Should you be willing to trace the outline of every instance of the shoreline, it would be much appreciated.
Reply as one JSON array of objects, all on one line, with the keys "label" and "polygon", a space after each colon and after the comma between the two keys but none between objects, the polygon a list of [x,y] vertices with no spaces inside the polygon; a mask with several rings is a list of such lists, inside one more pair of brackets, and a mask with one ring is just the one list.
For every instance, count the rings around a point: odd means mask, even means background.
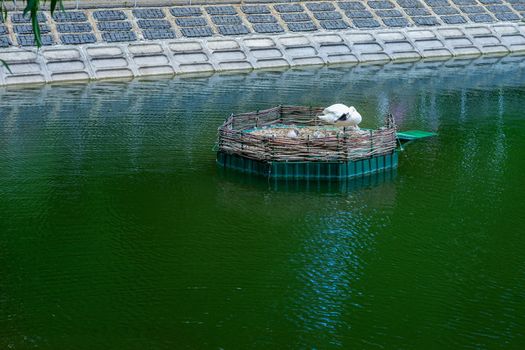
[{"label": "shoreline", "polygon": [[[10,12],[6,23],[0,24],[0,47],[0,58],[9,64],[12,74],[4,67],[0,67],[0,86],[111,79],[125,79],[154,76],[253,70],[258,69],[284,69],[293,67],[369,63],[405,62],[426,59],[446,60],[453,57],[504,56],[525,51],[525,23],[521,21],[448,25],[443,22],[446,16],[431,15],[440,12],[428,5],[432,0],[409,2],[397,0],[394,11],[401,16],[394,19],[406,21],[407,27],[391,27],[381,11],[367,5],[366,12],[374,17],[365,22],[357,22],[340,2],[296,2],[283,4],[265,3],[259,1],[245,2],[215,1],[229,6],[189,6],[152,8],[156,5],[186,5],[187,1],[137,1],[138,5],[147,4],[150,8],[137,7],[106,11],[85,10],[65,12],[62,19],[52,19],[47,11],[42,18],[43,40],[47,45],[38,50],[30,45],[31,35],[27,33],[28,27],[18,13]],[[442,22],[431,26],[415,26],[418,17]],[[270,27],[258,27],[253,21],[263,17],[273,21]],[[429,16],[423,17],[409,16],[414,9],[427,12]],[[379,23],[379,28],[355,28],[362,24]],[[335,24],[349,27],[345,29],[327,30],[326,26]],[[260,28],[264,30],[278,28],[278,33],[259,33]],[[321,20],[331,16],[341,18],[335,22]],[[450,10],[459,11],[459,7],[450,1]],[[406,8],[402,4],[413,4],[426,7]],[[256,10],[265,15],[249,15]],[[353,2],[364,8],[366,2]],[[111,3],[116,6],[132,2],[128,2]],[[150,37],[168,37],[149,41]],[[144,25],[154,26],[146,30]],[[64,45],[70,41],[77,44]]]}]

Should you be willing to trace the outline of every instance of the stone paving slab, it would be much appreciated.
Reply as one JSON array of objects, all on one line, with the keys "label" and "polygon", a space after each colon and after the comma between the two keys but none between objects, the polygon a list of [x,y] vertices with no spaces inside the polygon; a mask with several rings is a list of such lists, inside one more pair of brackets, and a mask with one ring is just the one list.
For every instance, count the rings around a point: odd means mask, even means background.
[{"label": "stone paving slab", "polygon": [[176,18],[175,21],[176,24],[181,27],[193,27],[205,26],[209,25],[205,18],[201,17],[189,17],[187,18]]},{"label": "stone paving slab", "polygon": [[69,11],[65,12],[59,11],[61,12],[56,12],[53,16],[53,20],[60,23],[61,22],[82,22],[87,21],[87,14],[81,11]]},{"label": "stone paving slab", "polygon": [[349,28],[349,26],[345,21],[341,20],[323,20],[325,21],[320,21],[321,27],[327,30],[343,30]]},{"label": "stone paving slab", "polygon": [[164,13],[161,9],[155,8],[150,8],[146,9],[133,9],[132,11],[133,15],[137,18],[146,19],[161,19],[165,18],[165,14]]},{"label": "stone paving slab", "polygon": [[221,26],[217,26],[217,28],[220,34],[225,35],[241,35],[248,34],[249,30],[243,25],[219,25]]},{"label": "stone paving slab", "polygon": [[279,16],[281,17],[283,21],[288,22],[296,22],[311,21],[311,19],[309,15],[305,13],[284,13]]},{"label": "stone paving slab", "polygon": [[342,19],[342,15],[338,12],[332,11],[327,11],[323,12],[314,12],[314,18],[316,18],[318,20],[340,20]]},{"label": "stone paving slab", "polygon": [[248,14],[270,14],[271,12],[267,5],[247,5],[245,6],[241,6],[241,9],[243,13]]},{"label": "stone paving slab", "polygon": [[444,7],[449,6],[452,4],[447,0],[424,0],[427,5],[431,7]]},{"label": "stone paving slab", "polygon": [[[17,40],[20,46],[35,46],[35,42],[34,37],[31,33],[26,35],[17,35]],[[52,36],[48,35],[42,35],[41,37],[41,41],[43,46],[49,46],[54,44],[55,43]]]},{"label": "stone paving slab", "polygon": [[315,31],[318,29],[314,23],[310,21],[306,22],[291,22],[287,23],[287,25],[290,31],[295,32],[311,31]]},{"label": "stone paving slab", "polygon": [[150,40],[157,40],[172,39],[176,38],[176,34],[174,30],[170,29],[161,29],[159,30],[147,29],[142,31],[145,39]]},{"label": "stone paving slab", "polygon": [[240,17],[236,16],[228,15],[221,15],[217,16],[212,16],[211,18],[213,23],[217,25],[242,25],[242,21]]},{"label": "stone paving slab", "polygon": [[[30,19],[28,15],[24,16],[23,13],[15,13],[10,16],[10,19],[12,23],[29,23]],[[38,13],[37,18],[39,23],[40,22],[46,22],[47,18],[45,14],[43,13]]]},{"label": "stone paving slab", "polygon": [[280,5],[275,5],[273,6],[276,11],[280,13],[297,12],[302,12],[305,10],[304,9],[301,4],[278,4]]},{"label": "stone paving slab", "polygon": [[490,23],[494,22],[494,18],[490,15],[488,13],[485,13],[481,14],[469,14],[468,17],[472,22],[479,23]]},{"label": "stone paving slab", "polygon": [[102,33],[102,37],[104,41],[109,42],[119,42],[136,41],[137,39],[136,35],[134,32],[128,31],[109,31],[111,32],[106,32]]},{"label": "stone paving slab", "polygon": [[[14,25],[13,28],[14,29],[14,33],[19,34],[33,34],[33,29],[31,24],[23,24],[21,25]],[[41,33],[49,33],[50,29],[48,25],[44,24],[40,24],[39,27]]]},{"label": "stone paving slab", "polygon": [[97,26],[100,31],[129,31],[133,28],[132,27],[131,23],[126,21],[106,21],[102,22],[99,22]]},{"label": "stone paving slab", "polygon": [[170,22],[166,20],[160,19],[161,20],[147,19],[142,19],[137,21],[137,24],[139,28],[146,29],[158,29],[156,30],[168,29],[172,28],[172,26]]},{"label": "stone paving slab", "polygon": [[496,13],[495,15],[496,19],[500,20],[501,21],[516,21],[520,20],[520,16],[517,15],[513,13]]},{"label": "stone paving slab", "polygon": [[441,16],[441,20],[446,24],[452,25],[457,24],[463,24],[467,22],[465,18],[465,17],[458,15],[451,15],[449,16]]},{"label": "stone paving slab", "polygon": [[234,6],[207,6],[206,8],[206,12],[210,15],[233,15],[237,14],[236,10]]},{"label": "stone paving slab", "polygon": [[280,33],[284,31],[283,27],[282,27],[277,23],[258,23],[252,25],[256,33]]},{"label": "stone paving slab", "polygon": [[201,16],[202,12],[201,8],[197,7],[175,7],[170,9],[171,14],[176,17],[182,17]]},{"label": "stone paving slab", "polygon": [[364,10],[352,11],[354,10],[345,12],[346,16],[350,19],[355,19],[370,18],[374,18],[373,14],[369,11]]},{"label": "stone paving slab", "polygon": [[98,21],[112,21],[123,20],[127,19],[127,17],[123,10],[99,10],[93,12],[93,17]]},{"label": "stone paving slab", "polygon": [[10,46],[11,44],[11,43],[8,37],[4,36],[0,36],[0,48],[5,48]]},{"label": "stone paving slab", "polygon": [[183,36],[188,37],[208,37],[213,35],[211,28],[207,26],[202,26],[204,27],[189,27],[181,28],[181,32]]},{"label": "stone paving slab", "polygon": [[339,8],[345,11],[361,11],[366,9],[366,7],[364,4],[364,3],[356,1],[352,1],[350,2],[338,2],[337,4]]},{"label": "stone paving slab", "polygon": [[277,19],[273,16],[272,15],[260,14],[256,14],[252,15],[248,15],[247,17],[247,20],[251,23],[277,23]]},{"label": "stone paving slab", "polygon": [[431,14],[429,10],[422,8],[405,8],[404,11],[407,15],[412,16],[430,16]]},{"label": "stone paving slab", "polygon": [[391,9],[395,7],[395,6],[391,1],[385,0],[372,0],[367,2],[367,5],[374,9]]},{"label": "stone paving slab", "polygon": [[381,27],[380,23],[376,20],[372,18],[359,18],[353,20],[354,25],[358,28],[365,28],[363,29],[370,28],[377,28]]},{"label": "stone paving slab", "polygon": [[90,33],[94,30],[90,23],[85,22],[73,22],[71,23],[57,23],[56,28],[58,33]]},{"label": "stone paving slab", "polygon": [[416,25],[421,26],[435,26],[440,25],[440,22],[434,17],[412,17],[412,19]]},{"label": "stone paving slab", "polygon": [[93,34],[89,33],[87,34],[66,34],[60,35],[60,42],[65,45],[75,45],[93,43],[97,42],[96,38]]},{"label": "stone paving slab", "polygon": [[460,12],[458,9],[450,7],[436,7],[432,9],[434,13],[435,13],[438,15],[452,15],[459,14]]},{"label": "stone paving slab", "polygon": [[378,10],[375,12],[377,16],[382,17],[403,17],[402,13],[398,10],[394,9],[388,9],[386,10]]},{"label": "stone paving slab", "polygon": [[410,26],[410,22],[407,19],[403,18],[383,18],[382,20],[384,24],[388,27],[406,27]]},{"label": "stone paving slab", "polygon": [[319,3],[306,3],[306,7],[311,11],[334,11],[335,9],[335,5],[329,2],[321,2]]},{"label": "stone paving slab", "polygon": [[409,8],[413,9],[418,8],[423,8],[424,6],[422,2],[418,0],[397,0],[398,5],[404,8]]}]

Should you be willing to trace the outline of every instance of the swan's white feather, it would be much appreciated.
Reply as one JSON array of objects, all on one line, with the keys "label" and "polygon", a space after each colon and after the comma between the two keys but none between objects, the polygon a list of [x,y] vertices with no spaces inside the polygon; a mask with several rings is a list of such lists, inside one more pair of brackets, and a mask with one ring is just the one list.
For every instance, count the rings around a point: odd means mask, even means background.
[{"label": "swan's white feather", "polygon": [[[343,104],[335,104],[328,107],[323,110],[323,115],[318,116],[318,118],[329,124],[334,124],[337,126],[344,127],[348,126],[357,128],[357,125],[362,121],[362,117],[353,106],[349,107]],[[347,114],[346,120],[340,120],[341,117],[346,114]]]}]

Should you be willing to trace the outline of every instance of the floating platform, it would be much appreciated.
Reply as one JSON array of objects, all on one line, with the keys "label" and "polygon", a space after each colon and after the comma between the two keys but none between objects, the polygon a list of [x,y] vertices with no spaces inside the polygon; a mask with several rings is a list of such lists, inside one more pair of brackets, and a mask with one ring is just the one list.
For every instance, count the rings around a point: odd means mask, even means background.
[{"label": "floating platform", "polygon": [[344,162],[284,162],[272,161],[268,162],[256,160],[233,154],[229,154],[222,152],[217,152],[217,162],[220,166],[241,171],[245,173],[259,175],[279,179],[302,179],[307,180],[311,179],[334,180],[339,180],[353,178],[367,175],[396,168],[398,164],[398,155],[396,150],[390,154],[380,155],[364,159]]},{"label": "floating platform", "polygon": [[386,116],[384,125],[376,129],[366,129],[338,128],[324,124],[316,117],[323,111],[323,107],[278,106],[267,110],[231,115],[219,128],[217,146],[217,163],[221,166],[250,174],[254,174],[276,179],[337,180],[349,179],[385,171],[396,168],[398,164],[398,147],[401,143],[436,135],[432,133],[414,130],[397,133],[394,119],[391,114]]},{"label": "floating platform", "polygon": [[410,130],[408,131],[397,132],[396,134],[398,139],[402,142],[406,142],[421,139],[430,137],[437,136],[437,133],[417,130]]}]

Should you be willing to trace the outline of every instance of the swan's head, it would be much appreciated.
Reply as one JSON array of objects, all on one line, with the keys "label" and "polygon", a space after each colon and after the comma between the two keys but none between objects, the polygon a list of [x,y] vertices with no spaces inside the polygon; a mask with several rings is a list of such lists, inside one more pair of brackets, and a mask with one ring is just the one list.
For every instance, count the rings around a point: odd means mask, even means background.
[{"label": "swan's head", "polygon": [[348,111],[351,115],[352,113],[356,112],[356,110],[354,106],[350,106],[348,110]]}]

